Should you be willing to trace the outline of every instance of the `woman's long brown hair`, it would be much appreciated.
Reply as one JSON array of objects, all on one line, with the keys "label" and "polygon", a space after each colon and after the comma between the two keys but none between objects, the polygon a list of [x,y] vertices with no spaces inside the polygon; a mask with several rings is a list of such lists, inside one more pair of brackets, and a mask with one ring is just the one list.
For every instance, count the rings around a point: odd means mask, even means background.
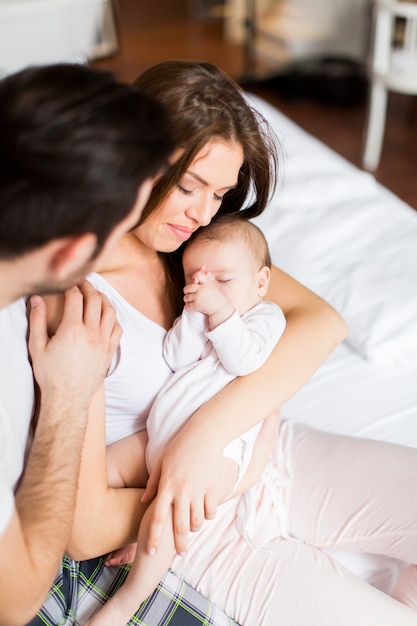
[{"label": "woman's long brown hair", "polygon": [[[133,86],[158,100],[166,107],[171,120],[174,139],[178,148],[182,149],[182,156],[162,177],[156,185],[142,217],[142,222],[158,207],[180,180],[202,148],[214,139],[239,142],[243,149],[244,161],[239,173],[237,186],[225,194],[218,214],[236,214],[247,219],[255,217],[263,212],[276,185],[278,164],[278,143],[265,119],[248,104],[237,84],[220,69],[210,63],[176,60],[170,60],[151,67],[137,78]],[[177,315],[182,309],[182,288],[184,283],[181,259],[183,245],[177,252],[162,255],[167,271],[172,298]]]}]

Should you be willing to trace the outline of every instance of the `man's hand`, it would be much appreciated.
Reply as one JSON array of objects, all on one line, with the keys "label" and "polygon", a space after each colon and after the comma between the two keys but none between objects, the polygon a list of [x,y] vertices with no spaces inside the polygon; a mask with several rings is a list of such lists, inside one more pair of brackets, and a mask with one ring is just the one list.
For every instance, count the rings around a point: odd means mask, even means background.
[{"label": "man's hand", "polygon": [[116,319],[115,311],[106,298],[92,287],[88,282],[84,281],[81,287],[74,287],[66,292],[62,319],[53,338],[48,337],[47,328],[47,316],[45,302],[38,296],[32,296],[29,323],[29,348],[34,374],[41,392],[41,397],[45,395],[59,395],[61,405],[64,400],[78,403],[81,417],[86,420],[86,409],[92,397],[102,383],[111,361],[114,351],[120,340],[122,331]]},{"label": "man's hand", "polygon": [[[109,302],[85,282],[80,288],[74,288],[66,292],[62,319],[53,337],[49,337],[47,331],[47,312],[44,300],[38,296],[34,296],[31,303],[29,348],[41,396],[38,421],[33,440],[15,496],[15,509],[11,522],[0,540],[0,581],[3,592],[0,613],[0,623],[26,623],[34,614],[46,596],[57,570],[62,555],[67,547],[73,522],[82,452],[85,435],[89,405],[94,394],[102,384],[115,348],[120,340],[121,331]],[[20,568],[9,568],[14,559],[19,563]]]},{"label": "man's hand", "polygon": [[216,514],[218,486],[220,482],[223,453],[223,447],[214,442],[209,442],[207,437],[192,430],[185,425],[167,447],[163,456],[158,462],[149,479],[145,493],[142,498],[142,502],[148,502],[156,496],[154,513],[147,544],[148,552],[158,551],[163,527],[172,507],[174,533],[176,550],[179,555],[187,551],[189,530],[196,531],[200,529],[204,519],[212,519]]}]

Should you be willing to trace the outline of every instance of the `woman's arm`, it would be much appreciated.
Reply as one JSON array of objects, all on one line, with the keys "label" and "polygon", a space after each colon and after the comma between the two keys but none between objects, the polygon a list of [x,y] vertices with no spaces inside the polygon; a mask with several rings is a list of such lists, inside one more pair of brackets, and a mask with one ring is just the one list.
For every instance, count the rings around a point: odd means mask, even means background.
[{"label": "woman's arm", "polygon": [[139,524],[147,505],[142,504],[140,500],[144,490],[133,488],[111,488],[108,484],[105,431],[105,416],[104,389],[101,389],[92,400],[81,463],[75,513],[71,537],[67,550],[69,555],[76,560],[82,560],[92,558],[114,550],[128,543],[136,541]]},{"label": "woman's arm", "polygon": [[339,314],[326,302],[282,271],[274,266],[267,298],[275,302],[283,309],[287,322],[286,329],[266,363],[258,370],[248,376],[237,378],[196,412],[167,448],[161,463],[156,467],[148,483],[145,501],[157,492],[157,504],[147,547],[158,547],[161,526],[172,503],[175,509],[176,546],[178,553],[186,549],[189,526],[196,529],[204,516],[211,517],[215,514],[217,482],[222,478],[217,475],[223,450],[227,443],[272,413],[293,396],[308,380],[334,349],[347,335],[347,327]]}]

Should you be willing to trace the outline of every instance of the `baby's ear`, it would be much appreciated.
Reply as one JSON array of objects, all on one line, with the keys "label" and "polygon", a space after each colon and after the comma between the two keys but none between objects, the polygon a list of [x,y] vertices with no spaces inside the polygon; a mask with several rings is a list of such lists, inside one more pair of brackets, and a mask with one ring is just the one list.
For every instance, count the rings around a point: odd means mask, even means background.
[{"label": "baby's ear", "polygon": [[257,272],[257,287],[259,296],[264,297],[267,293],[270,280],[271,272],[270,267],[264,266]]}]

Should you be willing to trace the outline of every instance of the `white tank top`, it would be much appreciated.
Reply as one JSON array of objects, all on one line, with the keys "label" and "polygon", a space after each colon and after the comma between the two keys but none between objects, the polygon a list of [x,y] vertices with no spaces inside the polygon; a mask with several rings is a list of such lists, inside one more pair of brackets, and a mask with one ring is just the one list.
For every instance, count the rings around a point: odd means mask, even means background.
[{"label": "white tank top", "polygon": [[162,348],[166,330],[142,314],[130,304],[99,274],[93,273],[87,277],[90,283],[107,297],[114,307],[123,332],[120,344],[114,355],[105,383],[106,405],[106,437],[107,445],[146,428],[146,422],[149,410],[157,394],[172,373],[163,357]]}]

